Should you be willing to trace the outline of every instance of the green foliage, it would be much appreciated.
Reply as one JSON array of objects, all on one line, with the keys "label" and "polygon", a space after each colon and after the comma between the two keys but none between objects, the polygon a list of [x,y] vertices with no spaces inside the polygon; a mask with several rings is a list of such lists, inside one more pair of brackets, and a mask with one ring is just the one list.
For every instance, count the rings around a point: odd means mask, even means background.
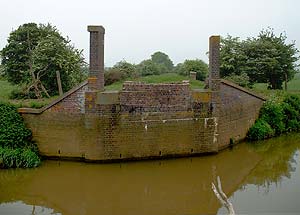
[{"label": "green foliage", "polygon": [[[185,76],[180,75],[175,73],[164,73],[166,74],[157,75],[145,76],[132,79],[125,79],[128,80],[140,82],[149,83],[176,83],[184,81],[182,80],[187,80],[189,79]],[[205,84],[201,81],[195,80],[190,80],[190,84],[192,89],[203,89],[204,85]],[[104,88],[107,90],[121,90],[122,88],[122,82],[117,82],[107,86]]]},{"label": "green foliage", "polygon": [[249,38],[246,40],[240,42],[239,38],[234,38],[230,36],[221,39],[221,49],[220,53],[221,57],[221,62],[220,71],[221,77],[229,76],[234,74],[239,76],[243,71],[249,76],[251,84],[258,83],[268,83],[269,89],[282,89],[282,82],[291,80],[294,76],[297,70],[297,61],[299,58],[297,49],[294,42],[290,44],[286,44],[286,35],[282,34],[278,36],[274,35],[273,29],[268,29],[260,32],[256,38]]},{"label": "green foliage", "polygon": [[22,118],[18,112],[16,107],[12,105],[3,103],[0,103],[0,147],[20,148],[25,147],[31,145],[31,139],[32,135],[30,130],[26,128]]},{"label": "green foliage", "polygon": [[276,134],[278,135],[284,132],[285,130],[285,125],[283,121],[285,116],[284,115],[282,104],[273,100],[268,100],[263,106],[260,111],[260,118],[267,122],[275,131]]},{"label": "green foliage", "polygon": [[8,39],[8,44],[2,49],[1,54],[3,69],[5,75],[9,82],[16,84],[25,84],[29,87],[41,80],[41,82],[51,95],[57,94],[58,90],[57,88],[56,71],[60,71],[63,89],[66,91],[84,79],[85,75],[82,73],[81,68],[84,64],[82,56],[82,52],[73,47],[68,39],[63,38],[56,28],[50,25],[38,25],[34,23],[29,23],[21,26],[16,30],[12,31]]},{"label": "green foliage", "polygon": [[113,83],[121,81],[127,78],[133,78],[138,76],[137,73],[137,69],[136,65],[129,63],[125,61],[121,61],[117,63],[112,67],[107,69],[106,70],[104,74],[105,76],[105,86],[113,84]]},{"label": "green foliage", "polygon": [[30,130],[25,127],[22,117],[19,114],[16,107],[10,104],[0,103],[0,163],[3,167],[8,168],[15,168],[22,167],[26,168],[38,166],[40,163],[40,159],[38,155],[38,150],[35,144],[31,140],[32,135]]},{"label": "green foliage", "polygon": [[203,61],[199,59],[194,59],[196,60],[185,60],[184,63],[180,63],[176,65],[175,70],[175,72],[180,74],[183,75],[188,76],[190,72],[196,72],[196,79],[199,80],[204,81],[206,78],[208,74],[208,65]]},{"label": "green foliage", "polygon": [[283,110],[285,117],[284,121],[286,129],[287,132],[294,131],[299,131],[300,129],[300,99],[298,96],[290,95],[285,98],[283,102]]},{"label": "green foliage", "polygon": [[156,75],[163,73],[167,72],[160,69],[165,69],[165,67],[161,67],[161,66],[153,62],[152,60],[148,59],[143,61],[139,64],[137,66],[138,72],[141,76]]},{"label": "green foliage", "polygon": [[13,149],[8,147],[4,147],[4,148],[0,146],[0,159],[2,162],[2,166],[5,168],[20,168],[20,167],[24,168],[28,168],[37,167],[41,162],[41,161],[38,155],[33,149],[29,148],[19,148]]},{"label": "green foliage", "polygon": [[243,71],[240,75],[232,74],[234,75],[226,76],[225,79],[235,83],[243,87],[247,87],[250,88],[252,87],[249,80],[249,76],[244,72]]},{"label": "green foliage", "polygon": [[20,89],[15,85],[10,84],[8,81],[7,81],[3,79],[4,80],[0,80],[0,101],[8,101],[10,98],[11,92],[13,91],[17,91]]},{"label": "green foliage", "polygon": [[[170,59],[168,55],[162,52],[158,51],[151,55],[151,58],[152,62],[160,66],[162,69],[163,70],[167,72],[172,72],[174,66],[172,61]],[[162,71],[161,73],[163,73]]]},{"label": "green foliage", "polygon": [[250,128],[248,133],[247,136],[248,139],[253,141],[254,140],[261,140],[269,138],[273,136],[275,132],[274,131],[271,127],[265,120],[261,119],[258,119],[255,124]]},{"label": "green foliage", "polygon": [[300,130],[300,97],[293,95],[288,95],[281,101],[270,100],[265,103],[261,109],[259,119],[255,123],[250,129],[247,136],[249,140],[260,140],[268,138],[274,135],[278,136],[283,133],[291,132]]}]

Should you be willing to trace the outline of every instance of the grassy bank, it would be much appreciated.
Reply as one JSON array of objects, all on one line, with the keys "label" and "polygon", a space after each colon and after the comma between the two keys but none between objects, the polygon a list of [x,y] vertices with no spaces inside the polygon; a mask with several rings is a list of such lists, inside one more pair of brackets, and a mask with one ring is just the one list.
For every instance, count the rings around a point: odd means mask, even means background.
[{"label": "grassy bank", "polygon": [[[167,74],[155,75],[141,77],[134,79],[127,79],[127,81],[132,81],[148,83],[179,83],[183,81],[184,80],[189,80],[192,89],[200,89],[204,87],[204,82],[196,80],[192,80],[188,78],[190,77],[183,76],[173,73],[165,73]],[[105,87],[106,90],[120,90],[122,89],[122,85],[124,81],[120,82],[117,82]]]}]

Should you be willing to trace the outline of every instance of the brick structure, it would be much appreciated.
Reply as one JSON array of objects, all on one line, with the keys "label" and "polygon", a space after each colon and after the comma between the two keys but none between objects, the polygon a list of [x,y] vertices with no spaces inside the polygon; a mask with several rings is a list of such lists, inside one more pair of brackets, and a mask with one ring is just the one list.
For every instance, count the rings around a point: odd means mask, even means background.
[{"label": "brick structure", "polygon": [[89,89],[92,90],[104,90],[104,39],[105,29],[101,26],[88,26],[88,28],[87,28],[90,33],[90,59],[89,76],[88,81]]},{"label": "brick structure", "polygon": [[19,109],[23,116],[27,125],[32,129],[34,139],[37,143],[42,155],[90,160],[95,161],[107,161],[129,159],[140,159],[179,156],[187,156],[205,153],[214,153],[228,146],[230,142],[242,140],[246,135],[247,131],[257,117],[264,99],[242,88],[227,81],[220,80],[219,73],[219,54],[220,36],[214,36],[210,38],[210,68],[209,89],[191,90],[189,83],[185,81],[181,83],[163,84],[150,84],[130,82],[124,82],[122,91],[103,91],[104,82],[103,75],[103,50],[104,28],[100,26],[88,26],[91,36],[90,63],[90,74],[87,82],[83,83],[46,107],[39,109]]}]

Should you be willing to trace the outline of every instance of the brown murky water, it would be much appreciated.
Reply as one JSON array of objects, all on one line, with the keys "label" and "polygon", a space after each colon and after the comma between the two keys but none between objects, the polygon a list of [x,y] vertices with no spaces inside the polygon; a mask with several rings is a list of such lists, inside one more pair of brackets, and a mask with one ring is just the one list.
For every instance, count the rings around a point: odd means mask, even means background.
[{"label": "brown murky water", "polygon": [[58,214],[69,215],[120,214],[141,215],[148,214],[159,215],[222,214],[227,212],[219,203],[211,189],[211,183],[216,181],[216,176],[220,176],[223,189],[232,202],[237,214],[300,214],[300,164],[299,160],[300,134],[293,134],[264,142],[256,145],[243,143],[236,146],[232,149],[225,150],[216,155],[209,156],[157,161],[132,162],[119,164],[89,164],[76,162],[56,161],[44,161],[42,166],[36,169],[24,170],[20,169],[12,170],[0,170],[0,215],[19,214]]}]

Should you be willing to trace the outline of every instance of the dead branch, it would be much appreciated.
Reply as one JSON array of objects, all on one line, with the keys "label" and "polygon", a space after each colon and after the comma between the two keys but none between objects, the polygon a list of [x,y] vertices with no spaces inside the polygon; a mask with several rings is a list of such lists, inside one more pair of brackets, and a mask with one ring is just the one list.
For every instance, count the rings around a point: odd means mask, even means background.
[{"label": "dead branch", "polygon": [[218,190],[214,183],[212,183],[212,189],[214,193],[222,205],[228,210],[229,214],[230,215],[235,215],[235,212],[232,204],[229,200],[225,193],[223,192],[221,182],[219,175],[217,178]]}]

